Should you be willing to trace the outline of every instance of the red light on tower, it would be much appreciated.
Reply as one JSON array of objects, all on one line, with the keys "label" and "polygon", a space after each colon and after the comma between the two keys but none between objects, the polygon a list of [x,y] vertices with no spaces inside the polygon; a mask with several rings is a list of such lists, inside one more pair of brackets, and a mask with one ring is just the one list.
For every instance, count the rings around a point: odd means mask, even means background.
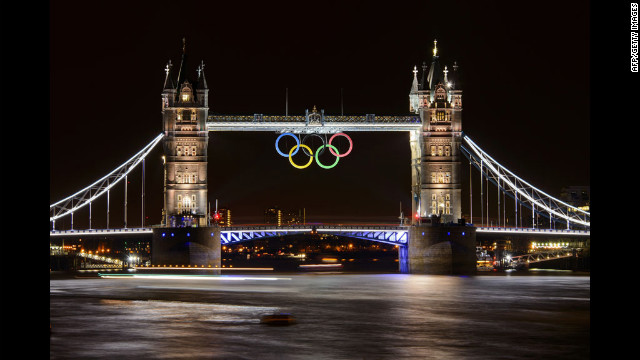
[{"label": "red light on tower", "polygon": [[415,217],[416,219],[420,219],[418,218],[420,217],[418,212],[416,212]]}]

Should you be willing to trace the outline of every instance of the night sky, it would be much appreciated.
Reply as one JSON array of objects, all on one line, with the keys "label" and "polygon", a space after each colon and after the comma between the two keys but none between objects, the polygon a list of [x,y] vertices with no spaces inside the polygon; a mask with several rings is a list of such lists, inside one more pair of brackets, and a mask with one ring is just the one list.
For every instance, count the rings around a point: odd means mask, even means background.
[{"label": "night sky", "polygon": [[[201,1],[107,2],[57,1],[49,3],[50,127],[50,203],[60,199],[90,184],[124,162],[161,132],[161,95],[168,59],[178,68],[184,36],[190,76],[195,77],[197,65],[203,60],[209,89],[209,114],[248,115],[285,115],[285,91],[288,87],[289,115],[304,115],[305,109],[324,109],[326,115],[340,115],[340,93],[343,88],[344,115],[409,115],[409,96],[414,66],[430,60],[435,38],[442,65],[458,62],[463,90],[462,130],[494,158],[526,181],[556,197],[563,186],[590,185],[590,6],[584,1],[528,2],[526,9],[512,2],[443,1],[391,2],[379,7],[367,1],[296,2],[277,6],[272,2],[234,2],[230,5]],[[262,222],[264,208],[276,205],[284,209],[306,209],[307,221],[373,221],[396,222],[401,202],[406,216],[410,211],[409,133],[349,133],[355,144],[351,155],[342,159],[336,168],[326,171],[314,165],[302,171],[294,168],[274,151],[275,132],[229,132],[209,134],[209,201],[231,209],[234,223]],[[160,223],[162,200],[162,152],[159,146],[146,161],[146,225]],[[129,183],[129,226],[140,225],[140,170],[134,170]],[[111,227],[122,225],[123,189],[111,193]],[[106,202],[94,205],[93,228],[105,227]],[[468,213],[468,164],[463,158],[463,213]],[[78,229],[89,215],[78,215],[74,220]],[[474,187],[474,199],[480,192]],[[473,179],[479,184],[477,171]]]}]

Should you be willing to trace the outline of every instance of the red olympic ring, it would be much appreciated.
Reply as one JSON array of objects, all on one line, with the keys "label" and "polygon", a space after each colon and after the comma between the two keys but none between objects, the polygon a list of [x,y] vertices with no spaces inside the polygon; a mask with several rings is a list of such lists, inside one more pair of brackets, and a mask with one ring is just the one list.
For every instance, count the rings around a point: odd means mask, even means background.
[{"label": "red olympic ring", "polygon": [[329,152],[330,150],[331,154],[337,157],[344,157],[348,155],[352,150],[353,146],[353,143],[351,139],[347,134],[343,133],[335,133],[330,139],[328,143],[330,145],[332,145],[332,141],[333,141],[335,137],[340,135],[346,137],[350,143],[349,150],[343,154],[338,154],[331,148],[333,147],[329,147]]}]

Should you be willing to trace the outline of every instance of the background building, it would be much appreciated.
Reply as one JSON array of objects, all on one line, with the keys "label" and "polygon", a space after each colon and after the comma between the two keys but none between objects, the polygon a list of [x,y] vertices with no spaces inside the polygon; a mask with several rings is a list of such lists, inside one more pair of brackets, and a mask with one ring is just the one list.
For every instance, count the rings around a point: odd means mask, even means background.
[{"label": "background building", "polygon": [[266,209],[264,213],[264,223],[267,224],[271,224],[279,226],[283,225],[282,224],[282,211],[276,206]]},{"label": "background building", "polygon": [[231,216],[231,210],[226,208],[222,208],[218,210],[217,215],[214,210],[213,213],[213,222],[217,223],[220,226],[230,226],[232,225]]}]

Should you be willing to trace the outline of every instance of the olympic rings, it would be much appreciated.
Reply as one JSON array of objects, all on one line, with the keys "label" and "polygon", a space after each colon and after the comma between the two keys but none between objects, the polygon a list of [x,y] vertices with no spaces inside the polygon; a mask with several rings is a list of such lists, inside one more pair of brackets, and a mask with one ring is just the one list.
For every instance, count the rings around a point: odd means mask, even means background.
[{"label": "olympic rings", "polygon": [[292,165],[297,168],[302,169],[306,168],[307,167],[311,164],[313,160],[313,156],[311,154],[310,157],[309,162],[305,165],[304,166],[300,166],[294,163],[292,157],[295,148],[296,152],[301,147],[308,149],[313,155],[313,151],[307,145],[301,144],[302,145],[297,145],[292,148],[289,153],[289,160]]},{"label": "olympic rings", "polygon": [[325,146],[336,151],[337,154],[338,153],[338,149],[332,145],[328,144],[329,145],[322,145],[318,150],[316,153],[315,158],[317,164],[321,167],[325,169],[330,169],[336,166],[339,160],[340,160],[340,156],[336,155],[336,159],[334,163],[332,165],[328,166],[324,165],[319,161],[318,157],[320,153],[320,149],[324,150]]},{"label": "olympic rings", "polygon": [[[301,141],[297,135],[289,132],[286,132],[279,135],[275,143],[276,152],[284,157],[288,157],[290,162],[295,168],[302,169],[309,167],[315,158],[316,163],[323,169],[330,169],[334,167],[338,164],[340,158],[347,156],[353,150],[353,143],[350,137],[344,133],[337,133],[332,136],[327,145],[326,134],[324,136],[314,133],[306,134]],[[288,155],[280,151],[278,144],[280,140],[284,136],[291,136],[296,140],[296,144],[290,150]],[[338,136],[342,136],[346,137],[350,144],[347,152],[343,154],[340,154],[337,148],[331,142]],[[303,142],[310,136],[317,136],[323,143],[314,154],[313,150]],[[305,165],[299,165],[294,162],[292,158],[300,149],[301,147],[304,153],[311,158],[309,160]],[[324,165],[318,158],[323,154],[327,147],[329,149],[330,153],[337,157],[334,163],[330,165]]]},{"label": "olympic rings", "polygon": [[[302,138],[301,143],[304,144],[306,139],[310,136],[314,136],[319,138],[323,143],[323,147],[322,145],[318,150],[318,152],[320,148],[322,148],[322,152],[320,152],[320,156],[325,151],[324,146],[325,143],[326,145],[326,134],[323,138],[321,135],[314,133],[310,133],[312,134],[307,134]],[[309,153],[303,148],[303,152],[308,156],[313,156],[313,155]],[[315,154],[318,155],[318,153]]]},{"label": "olympic rings", "polygon": [[[335,147],[330,146],[329,149],[332,155],[336,156],[337,157],[344,157],[348,155],[352,150],[353,146],[353,143],[350,137],[344,133],[336,133],[331,137],[329,141],[329,145],[331,145],[333,140],[337,136],[343,136],[347,138],[350,144],[349,150],[345,153],[341,155],[334,153],[334,151]],[[336,151],[337,153],[337,148]]]},{"label": "olympic rings", "polygon": [[296,141],[298,147],[294,153],[289,155],[294,155],[298,152],[299,148],[300,142],[299,138],[294,134],[289,132],[285,132],[287,133],[282,133],[277,139],[275,143],[275,146],[276,150],[280,155],[284,157],[288,157],[288,155],[284,153],[282,153],[279,149],[278,144],[281,138],[286,135],[293,137]]}]

